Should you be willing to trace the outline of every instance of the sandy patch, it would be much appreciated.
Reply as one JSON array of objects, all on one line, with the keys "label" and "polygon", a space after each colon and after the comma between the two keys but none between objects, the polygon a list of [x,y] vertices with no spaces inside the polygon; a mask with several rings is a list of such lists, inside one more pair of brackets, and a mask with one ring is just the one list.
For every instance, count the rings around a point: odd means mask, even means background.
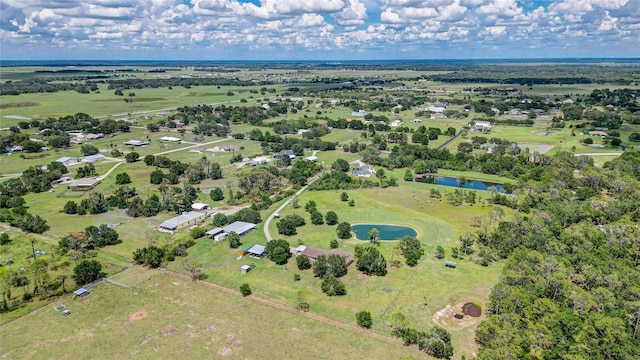
[{"label": "sandy patch", "polygon": [[[443,308],[435,313],[432,318],[433,321],[444,328],[454,330],[467,328],[476,325],[485,318],[481,315],[481,310],[477,309],[478,314],[474,309],[470,309],[470,305],[475,302],[481,304],[483,300],[479,297],[471,294],[461,294],[452,297],[449,303]],[[471,313],[476,316],[470,316]]]},{"label": "sandy patch", "polygon": [[172,325],[170,325],[166,327],[161,331],[162,335],[166,335],[165,336],[169,335],[175,331],[176,329],[176,327]]},{"label": "sandy patch", "polygon": [[139,311],[135,313],[131,315],[130,315],[129,319],[132,321],[136,321],[141,320],[147,317],[148,315],[149,314],[145,311]]},{"label": "sandy patch", "polygon": [[229,356],[233,354],[233,353],[232,349],[226,347],[222,347],[218,352],[218,355],[223,356]]}]

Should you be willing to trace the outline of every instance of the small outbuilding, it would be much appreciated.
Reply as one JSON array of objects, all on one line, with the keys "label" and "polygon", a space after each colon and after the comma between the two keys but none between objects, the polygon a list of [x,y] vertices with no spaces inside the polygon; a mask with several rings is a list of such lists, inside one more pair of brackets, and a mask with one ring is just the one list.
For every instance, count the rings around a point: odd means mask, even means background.
[{"label": "small outbuilding", "polygon": [[73,191],[81,191],[88,190],[92,189],[100,183],[100,179],[94,178],[85,178],[74,181],[73,183],[72,183],[67,187]]},{"label": "small outbuilding", "polygon": [[106,159],[104,158],[106,157],[102,154],[97,154],[93,155],[86,156],[83,158],[83,162],[88,163],[94,163],[100,160]]},{"label": "small outbuilding", "polygon": [[457,263],[453,261],[448,260],[445,262],[445,266],[448,267],[452,268],[456,268],[457,264]]},{"label": "small outbuilding", "polygon": [[249,254],[249,250],[255,245],[251,244],[250,244],[243,247],[238,250],[238,256],[241,257],[245,256]]},{"label": "small outbuilding", "polygon": [[256,264],[252,263],[248,265],[245,265],[241,266],[241,273],[244,274],[248,273],[248,272],[256,266]]},{"label": "small outbuilding", "polygon": [[73,291],[74,297],[84,297],[90,294],[90,292],[85,288],[83,287],[79,289],[74,291],[74,293]]},{"label": "small outbuilding", "polygon": [[149,144],[149,141],[137,140],[131,140],[124,142],[124,145],[131,146],[144,146]]},{"label": "small outbuilding", "polygon": [[266,250],[265,246],[261,245],[253,245],[248,251],[249,255],[255,258],[257,258],[259,259],[265,256],[265,252]]}]

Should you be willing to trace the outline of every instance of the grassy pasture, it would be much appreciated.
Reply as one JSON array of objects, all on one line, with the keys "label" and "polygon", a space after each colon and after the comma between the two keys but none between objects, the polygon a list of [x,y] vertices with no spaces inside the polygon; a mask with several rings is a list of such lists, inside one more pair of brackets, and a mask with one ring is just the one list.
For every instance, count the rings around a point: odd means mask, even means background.
[{"label": "grassy pasture", "polygon": [[[393,344],[368,336],[366,332],[346,329],[230,294],[154,271],[133,267],[113,279],[136,288],[130,290],[106,283],[99,284],[86,298],[72,300],[68,295],[32,314],[4,326],[0,354],[7,359],[77,357],[89,353],[96,358],[159,357],[209,358],[215,356],[232,359],[251,359],[264,358],[297,359],[301,356],[320,359],[348,358],[353,359],[396,359],[409,354],[422,358],[416,347],[409,348]],[[72,313],[64,317],[53,309],[63,303]],[[355,324],[354,316],[349,323]]]},{"label": "grassy pasture", "polygon": [[[465,261],[455,271],[456,277],[451,281],[443,260],[434,260],[430,251],[437,245],[441,244],[449,254],[451,246],[456,246],[458,236],[471,229],[471,218],[485,214],[491,207],[482,205],[454,207],[442,202],[428,198],[428,184],[404,183],[398,188],[355,190],[347,191],[351,199],[355,199],[356,207],[350,207],[339,199],[341,191],[304,192],[299,198],[300,208],[294,210],[290,205],[281,212],[281,216],[293,213],[301,214],[308,224],[298,229],[298,234],[288,237],[277,235],[276,221],[271,221],[270,232],[275,238],[286,238],[293,247],[301,244],[328,249],[330,240],[336,238],[335,226],[313,225],[303,207],[307,201],[314,200],[320,212],[324,214],[329,210],[336,211],[340,220],[352,223],[389,223],[410,226],[417,230],[427,253],[423,263],[412,269],[405,265],[399,268],[391,268],[386,277],[370,277],[363,275],[352,264],[347,275],[342,278],[348,293],[345,297],[329,298],[320,291],[320,282],[310,270],[298,271],[293,257],[286,266],[277,266],[267,259],[237,258],[237,250],[229,249],[227,243],[214,244],[210,239],[201,239],[189,252],[191,257],[202,263],[210,282],[236,289],[243,281],[250,281],[255,295],[289,305],[295,305],[297,291],[302,289],[306,293],[313,312],[344,322],[351,322],[355,312],[365,308],[373,313],[376,332],[389,333],[388,322],[394,312],[403,311],[411,321],[411,325],[424,329],[435,325],[430,319],[441,304],[446,304],[461,293],[470,293],[484,301],[499,273],[499,266],[487,268]],[[459,351],[469,353],[474,351],[473,329],[453,332]],[[256,231],[242,238],[243,245],[266,243],[261,223]],[[399,253],[393,253],[394,242],[383,242],[379,248],[389,263],[392,258],[404,260]],[[368,243],[353,239],[339,240],[340,247],[352,253],[355,245]],[[256,263],[257,267],[245,276],[239,272],[240,265]],[[179,271],[182,259],[178,259],[169,266]],[[301,274],[301,281],[293,282],[293,273]],[[430,307],[422,306],[425,296],[428,300]],[[426,282],[430,283],[428,287],[422,286]]]}]

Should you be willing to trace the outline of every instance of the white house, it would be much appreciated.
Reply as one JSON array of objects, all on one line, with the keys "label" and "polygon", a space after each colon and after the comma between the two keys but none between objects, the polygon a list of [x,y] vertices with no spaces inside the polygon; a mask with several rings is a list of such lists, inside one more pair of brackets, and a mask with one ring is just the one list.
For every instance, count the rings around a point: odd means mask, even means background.
[{"label": "white house", "polygon": [[491,123],[487,121],[475,121],[473,126],[472,124],[470,127],[471,130],[480,131],[490,131],[492,127]]},{"label": "white house", "polygon": [[180,138],[165,136],[159,139],[160,141],[171,142],[181,142],[181,140]]}]

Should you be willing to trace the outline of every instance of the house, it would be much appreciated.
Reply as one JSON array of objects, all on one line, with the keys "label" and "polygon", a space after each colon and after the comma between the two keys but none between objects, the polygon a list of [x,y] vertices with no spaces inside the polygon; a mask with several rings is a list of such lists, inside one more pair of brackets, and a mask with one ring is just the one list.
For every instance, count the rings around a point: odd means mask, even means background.
[{"label": "house", "polygon": [[253,257],[258,259],[264,257],[266,254],[266,250],[265,246],[261,245],[254,245],[248,250],[248,254]]},{"label": "house", "polygon": [[317,162],[318,158],[317,156],[308,156],[303,159],[304,161],[313,162]]},{"label": "house", "polygon": [[93,155],[86,156],[81,160],[86,163],[94,163],[100,160],[105,159],[105,156],[102,154],[97,154]]},{"label": "house", "polygon": [[470,129],[472,130],[479,131],[490,131],[492,127],[491,123],[487,121],[475,121],[474,120],[473,125],[470,125]]},{"label": "house", "polygon": [[19,145],[14,145],[16,146],[5,147],[5,152],[9,153],[14,152],[19,152],[23,151],[23,147]]},{"label": "house", "polygon": [[80,159],[73,157],[63,157],[56,160],[54,161],[57,162],[64,164],[62,165],[68,166],[80,162]]},{"label": "house", "polygon": [[95,133],[90,133],[85,136],[86,139],[91,140],[97,139],[104,138],[104,134],[103,133],[99,133],[93,134]]},{"label": "house", "polygon": [[220,152],[232,152],[239,151],[239,147],[235,145],[221,145],[219,146],[215,146],[209,150],[207,151]]},{"label": "house", "polygon": [[287,156],[291,159],[294,159],[296,156],[292,150],[281,150],[280,152],[276,153],[273,157],[277,159],[279,159],[285,156]]},{"label": "house", "polygon": [[573,100],[569,98],[570,99],[566,99],[562,101],[562,104],[573,104],[574,102]]},{"label": "house", "polygon": [[188,226],[193,225],[200,223],[205,219],[206,215],[205,213],[191,211],[189,212],[185,212],[178,216],[172,218],[163,222],[159,226],[159,231],[173,231],[181,229]]},{"label": "house", "polygon": [[421,123],[422,121],[421,119],[417,118],[413,120],[412,119],[412,123]]},{"label": "house", "polygon": [[389,124],[391,125],[389,126],[393,127],[397,127],[401,125],[402,123],[402,121],[400,120],[395,120]]},{"label": "house", "polygon": [[205,203],[201,203],[197,202],[199,203],[194,203],[191,205],[192,211],[201,212],[206,212],[210,207],[210,205]]},{"label": "house", "polygon": [[590,131],[587,133],[591,136],[598,136],[602,138],[603,138],[607,137],[607,133],[603,131]]},{"label": "house", "polygon": [[357,167],[352,170],[352,174],[359,177],[370,177],[377,172],[375,170],[372,165],[363,165],[358,167]]},{"label": "house", "polygon": [[306,255],[311,259],[315,261],[318,257],[322,255],[327,257],[331,255],[338,255],[344,258],[347,266],[354,262],[354,259],[351,254],[339,248],[328,250],[301,245],[295,248],[295,255]]},{"label": "house", "polygon": [[169,142],[181,142],[182,140],[180,138],[165,136],[159,139],[160,141]]},{"label": "house", "polygon": [[68,185],[68,188],[72,190],[73,191],[81,191],[88,190],[92,189],[100,183],[100,179],[94,178],[83,178],[85,179],[80,179]]},{"label": "house", "polygon": [[359,111],[355,111],[350,114],[353,116],[366,116],[368,113],[364,110],[357,110]]},{"label": "house", "polygon": [[90,294],[90,292],[86,289],[83,287],[79,289],[74,291],[73,293],[74,297],[84,297]]},{"label": "house", "polygon": [[131,146],[145,146],[149,144],[149,141],[135,140],[129,140],[126,142],[124,142],[124,145]]},{"label": "house", "polygon": [[305,133],[311,131],[308,129],[299,129],[297,133],[299,135],[301,135]]},{"label": "house", "polygon": [[447,260],[445,263],[445,266],[448,267],[452,268],[456,268],[457,264],[456,262]]},{"label": "house", "polygon": [[431,106],[426,110],[436,113],[443,113],[446,109],[446,107],[436,106]]},{"label": "house", "polygon": [[493,153],[494,149],[497,145],[498,144],[492,143],[486,143],[481,145],[481,148],[486,149],[487,153]]},{"label": "house", "polygon": [[255,166],[265,164],[267,163],[267,159],[262,157],[257,157],[248,161],[247,165],[251,166]]}]

